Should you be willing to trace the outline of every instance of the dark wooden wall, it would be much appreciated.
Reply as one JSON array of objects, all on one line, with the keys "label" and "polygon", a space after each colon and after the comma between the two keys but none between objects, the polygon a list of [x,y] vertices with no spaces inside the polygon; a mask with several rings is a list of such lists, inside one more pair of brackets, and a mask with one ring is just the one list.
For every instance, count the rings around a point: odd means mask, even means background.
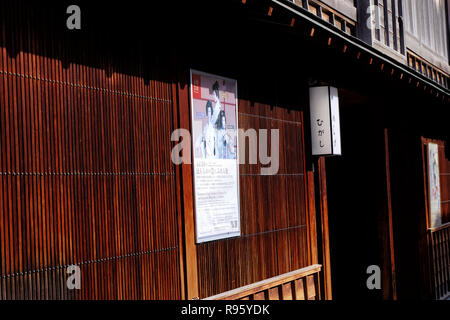
[{"label": "dark wooden wall", "polygon": [[[149,31],[164,27],[164,22],[144,17],[142,24],[152,20],[155,25],[144,25],[132,20],[128,29],[108,25],[107,21],[120,21],[118,14],[83,2],[82,30],[74,33],[65,30],[65,2],[56,6],[43,3],[40,7],[24,1],[7,1],[1,3],[0,66],[0,116],[1,160],[0,213],[1,299],[178,299],[184,297],[184,275],[180,217],[178,208],[190,206],[185,201],[181,205],[178,172],[170,160],[171,134],[176,125],[179,93],[174,90],[174,69],[186,76],[189,69],[181,68],[172,55],[171,37],[164,33],[165,39]],[[287,65],[275,65],[263,72],[255,59],[249,69],[240,69],[249,61],[239,61],[239,51],[228,48],[221,53],[227,56],[221,70],[207,58],[199,65],[187,55],[183,44],[178,44],[178,53],[188,66],[236,78],[239,82],[239,122],[242,129],[280,129],[280,169],[277,176],[260,176],[260,166],[242,165],[240,171],[241,210],[243,237],[200,245],[197,249],[199,297],[205,297],[305,267],[317,262],[312,261],[310,230],[311,218],[307,211],[303,115],[306,93],[303,79],[279,81]],[[67,269],[69,265],[80,265],[82,288],[76,292],[66,289]],[[215,22],[237,37],[241,28]],[[235,40],[245,44],[248,32]],[[94,19],[95,14],[103,14],[109,19]],[[198,59],[209,57],[206,49]]]},{"label": "dark wooden wall", "polygon": [[[128,42],[112,49],[109,39],[123,37],[119,32],[113,34],[82,31],[74,36],[65,29],[65,6],[46,7],[45,3],[35,6],[19,1],[1,1],[0,9],[0,299],[176,299],[181,297],[180,263],[175,169],[170,160],[170,135],[173,129],[173,91],[167,73],[170,68],[161,68],[162,61],[155,55],[144,56],[144,48],[139,51]],[[68,291],[66,287],[67,269],[71,264],[81,267],[81,290]],[[92,19],[85,19],[85,25],[93,26]]]},{"label": "dark wooden wall", "polygon": [[[329,46],[319,31],[312,38],[310,29],[297,20],[294,33],[288,19],[275,10],[269,19],[267,3],[250,8],[239,1],[232,1],[207,15],[200,10],[206,1],[185,1],[169,19],[157,9],[147,11],[135,2],[131,6],[95,5],[82,0],[82,31],[70,32],[65,27],[67,0],[57,5],[13,0],[0,2],[0,268],[0,299],[22,298],[87,299],[96,298],[175,299],[184,297],[184,275],[188,286],[188,298],[205,297],[317,263],[316,239],[313,231],[314,179],[305,134],[308,82],[317,80],[362,93],[369,98],[386,97],[374,103],[357,97],[342,114],[344,157],[327,160],[330,220],[333,276],[339,278],[337,295],[381,298],[381,294],[365,292],[366,266],[382,263],[378,225],[386,206],[385,129],[389,128],[390,141],[395,242],[402,297],[419,296],[420,288],[411,279],[419,279],[418,222],[425,208],[420,143],[425,124],[448,135],[448,111],[424,112],[423,106],[430,106],[429,96],[418,101],[411,93],[417,86],[400,85],[388,68],[379,73],[379,66],[353,50],[343,51],[341,43],[333,41]],[[190,129],[188,83],[189,67],[236,79],[239,85],[240,128],[281,129],[280,173],[272,177],[260,176],[258,166],[240,166],[240,188],[243,237],[195,246],[193,239],[192,167],[175,168],[170,161],[170,133],[178,126]],[[74,292],[65,290],[66,268],[76,263],[82,268],[82,290]],[[358,137],[353,130],[355,123],[359,126]]]}]

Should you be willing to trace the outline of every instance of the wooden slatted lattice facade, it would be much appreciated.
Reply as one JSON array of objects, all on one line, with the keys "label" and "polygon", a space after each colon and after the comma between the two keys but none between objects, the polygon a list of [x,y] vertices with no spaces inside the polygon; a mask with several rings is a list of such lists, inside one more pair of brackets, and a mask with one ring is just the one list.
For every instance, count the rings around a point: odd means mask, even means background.
[{"label": "wooden slatted lattice facade", "polygon": [[[0,299],[185,299],[184,263],[189,264],[189,252],[183,253],[183,211],[190,206],[183,199],[188,193],[180,188],[179,172],[171,160],[171,134],[178,125],[178,104],[188,103],[180,94],[173,66],[173,56],[162,49],[157,52],[139,42],[113,45],[114,37],[97,32],[77,37],[58,27],[53,7],[37,8],[24,2],[1,2],[0,65],[0,136],[1,142],[0,173],[0,242],[1,268]],[[246,97],[239,100],[239,124],[242,129],[270,129],[280,129],[280,169],[276,176],[260,175],[260,165],[240,165],[242,237],[196,245],[197,267],[194,271],[197,277],[200,299],[317,264],[312,258],[317,249],[312,247],[311,223],[315,227],[315,218],[307,208],[307,194],[302,106],[298,104],[278,106],[267,101],[270,97],[255,103]],[[68,267],[73,265],[81,267],[81,290],[67,290]],[[249,96],[245,84],[239,88],[240,96]],[[184,75],[189,69],[179,69]]]},{"label": "wooden slatted lattice facade", "polygon": [[[429,279],[414,279],[436,298],[445,298],[449,289],[449,161],[440,142],[440,150],[443,226],[431,230],[424,224],[426,195],[422,189],[421,160],[415,147],[428,130],[431,136],[445,136],[445,112],[433,106],[448,103],[448,69],[409,47],[403,36],[402,1],[381,0],[384,24],[376,46],[353,39],[360,36],[356,2],[345,0],[352,17],[333,7],[333,1],[304,0],[286,1],[229,1],[213,14],[204,16],[197,9],[208,1],[185,2],[177,7],[178,15],[166,1],[171,19],[157,11],[145,12],[138,5],[110,8],[83,2],[83,29],[73,33],[65,28],[67,2],[33,4],[24,0],[0,1],[0,300],[29,299],[168,299],[315,300],[331,298],[332,261],[339,261],[343,255],[330,258],[330,242],[350,236],[357,246],[371,245],[354,265],[351,281],[335,266],[333,277],[343,278],[342,292],[366,294],[366,274],[359,274],[373,258],[392,270],[383,278],[384,298],[396,297],[396,276],[407,297],[410,290],[403,275],[410,265],[420,265],[423,278],[430,276],[432,289],[423,284]],[[188,73],[190,68],[238,80],[238,120],[240,130],[280,130],[279,170],[273,177],[261,174],[261,165],[241,164],[239,170],[241,237],[199,244],[195,243],[195,208],[192,164],[174,165],[171,158],[173,131],[178,128],[192,129]],[[345,154],[334,162],[310,155],[308,87],[319,83],[339,87]],[[372,174],[360,180],[359,172],[352,172],[362,198],[350,198],[341,181],[350,182],[348,173],[344,171],[337,187],[330,183],[342,168],[354,170],[353,161],[376,166]],[[371,232],[358,225],[347,235],[349,210],[343,207],[374,202],[374,206],[363,217]],[[67,289],[68,267],[75,265],[81,268],[81,290]],[[348,124],[360,122],[364,113],[374,124],[364,124],[364,134],[355,138]],[[389,103],[383,96],[398,92],[410,103],[407,110],[396,107],[404,102],[398,97]],[[426,129],[431,115],[420,109],[425,105],[436,112],[437,126]],[[120,20],[126,9],[132,18],[116,27],[103,22]],[[334,226],[328,231],[328,189]],[[405,146],[397,137],[411,133],[411,146]],[[368,141],[376,141],[376,149],[359,149]],[[446,45],[437,43],[437,49],[446,51]],[[408,122],[405,133],[396,130]],[[406,67],[415,67],[425,78]],[[413,161],[396,160],[408,155]],[[95,13],[108,17],[97,21]],[[360,207],[355,208],[355,217],[360,217]],[[416,267],[410,274],[419,278]],[[420,247],[410,248],[416,239]],[[381,47],[394,54],[386,56]],[[168,29],[175,24],[175,33]]]},{"label": "wooden slatted lattice facade", "polygon": [[204,298],[293,271],[310,265],[310,259],[308,255],[309,241],[308,236],[309,224],[306,206],[306,178],[304,172],[304,155],[302,129],[302,113],[294,110],[288,111],[280,107],[271,107],[264,104],[256,103],[251,107],[248,101],[240,100],[239,127],[244,130],[252,129],[268,129],[269,135],[272,129],[278,129],[280,137],[280,166],[278,174],[271,176],[265,176],[260,173],[261,165],[240,165],[241,215],[243,229],[242,237],[198,245],[198,252],[200,298]]},{"label": "wooden slatted lattice facade", "polygon": [[[0,6],[0,149],[0,248],[1,258],[0,299],[176,299],[181,297],[175,169],[170,158],[170,134],[173,129],[173,95],[171,83],[159,80],[158,61],[129,60],[132,56],[104,55],[99,51],[98,39],[83,40],[78,48],[65,39],[51,23],[42,23],[46,18],[51,22],[50,13],[41,17],[42,12],[18,2],[2,2]],[[68,291],[66,268],[74,264],[81,268],[81,290]],[[123,72],[111,71],[111,64],[123,68]]]}]

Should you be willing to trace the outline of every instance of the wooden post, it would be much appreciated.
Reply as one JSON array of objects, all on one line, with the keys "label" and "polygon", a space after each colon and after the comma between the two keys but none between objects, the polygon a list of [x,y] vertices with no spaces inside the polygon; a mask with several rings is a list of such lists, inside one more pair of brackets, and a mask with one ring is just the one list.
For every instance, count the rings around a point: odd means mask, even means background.
[{"label": "wooden post", "polygon": [[[179,194],[182,202],[181,210],[182,218],[182,226],[184,233],[184,243],[185,269],[186,275],[185,279],[186,285],[186,297],[188,300],[197,299],[199,295],[198,281],[197,254],[195,240],[194,206],[193,199],[193,189],[192,164],[181,164],[181,173],[180,190]],[[178,64],[182,66],[178,69],[177,76],[177,95],[179,122],[180,128],[185,129],[190,131],[190,113],[189,92],[190,84],[189,73],[187,69],[183,67],[183,64]]]},{"label": "wooden post", "polygon": [[314,186],[315,186],[314,179],[314,172],[310,171],[307,171],[306,179],[307,183],[307,189],[308,195],[307,199],[308,209],[309,231],[310,245],[309,243],[310,251],[310,263],[314,265],[319,263],[318,252],[317,236],[316,217],[315,197],[315,193]]},{"label": "wooden post", "polygon": [[320,157],[317,162],[318,166],[318,172],[317,176],[318,180],[318,190],[317,194],[318,198],[320,214],[319,213],[320,222],[318,223],[321,228],[321,244],[320,248],[321,252],[321,258],[323,266],[323,286],[324,288],[323,293],[325,300],[332,300],[332,292],[331,271],[330,252],[329,239],[328,216],[328,203],[327,198],[326,175],[325,157]]},{"label": "wooden post", "polygon": [[397,300],[396,280],[395,267],[394,240],[393,227],[392,208],[391,189],[390,166],[389,143],[389,138],[388,129],[384,129],[385,147],[385,155],[386,177],[387,208],[388,219],[388,231],[389,253],[389,271],[390,285],[389,289],[387,293],[383,292],[383,298]]},{"label": "wooden post", "polygon": [[[182,166],[177,166],[175,171],[177,184],[176,192],[177,200],[177,209],[178,215],[177,219],[178,227],[179,249],[179,256],[180,266],[179,270],[180,274],[180,280],[181,300],[186,300],[185,272],[185,252],[183,244],[184,244],[184,227],[182,210],[183,210],[182,200],[183,194],[181,185],[182,185]],[[176,56],[174,52],[172,59],[173,65],[173,78],[172,87],[173,109],[173,128],[176,129],[180,127],[179,111],[178,98],[178,79],[176,71]]]}]

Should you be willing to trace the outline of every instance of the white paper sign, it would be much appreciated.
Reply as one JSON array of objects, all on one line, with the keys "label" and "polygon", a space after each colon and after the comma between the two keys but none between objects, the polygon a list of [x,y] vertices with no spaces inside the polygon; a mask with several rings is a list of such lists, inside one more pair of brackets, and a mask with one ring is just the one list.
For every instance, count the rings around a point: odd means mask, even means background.
[{"label": "white paper sign", "polygon": [[429,204],[431,228],[439,227],[442,223],[441,216],[441,200],[440,179],[439,162],[439,158],[438,145],[434,143],[428,143],[428,165],[429,187]]},{"label": "white paper sign", "polygon": [[199,243],[240,236],[241,232],[240,218],[239,185],[238,141],[237,137],[238,123],[237,81],[197,71],[191,70],[191,105],[192,113],[194,168],[194,183],[197,243]]},{"label": "white paper sign", "polygon": [[320,156],[335,155],[342,155],[341,144],[340,121],[338,91],[335,87],[324,86],[322,87],[310,87],[310,105],[312,150],[312,154]]}]

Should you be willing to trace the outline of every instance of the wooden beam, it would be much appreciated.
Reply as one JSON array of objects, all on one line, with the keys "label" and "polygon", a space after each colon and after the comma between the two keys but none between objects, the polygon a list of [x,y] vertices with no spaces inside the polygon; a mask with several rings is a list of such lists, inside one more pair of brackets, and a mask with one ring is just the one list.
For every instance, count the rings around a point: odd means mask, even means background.
[{"label": "wooden beam", "polygon": [[389,238],[390,270],[390,276],[391,284],[390,282],[391,290],[390,298],[397,301],[397,291],[396,282],[395,263],[394,241],[393,226],[392,209],[391,186],[390,162],[389,141],[389,134],[388,129],[385,129],[384,135],[385,139],[385,155],[386,177],[386,189],[387,195],[388,217],[388,226]]},{"label": "wooden beam", "polygon": [[329,237],[328,214],[327,185],[326,187],[326,172],[325,157],[320,157],[318,160],[318,183],[319,193],[320,215],[321,237],[321,258],[323,265],[323,274],[324,298],[327,300],[332,300],[332,293],[331,270],[330,254]]},{"label": "wooden beam", "polygon": [[311,255],[310,259],[312,264],[319,264],[318,253],[316,217],[315,197],[314,176],[314,172],[308,170],[307,175],[307,179],[308,201],[309,219],[310,223],[309,225],[310,245],[310,255]]},{"label": "wooden beam", "polygon": [[[318,264],[317,232],[316,221],[315,196],[314,172],[307,169],[306,146],[305,140],[310,138],[306,136],[306,132],[305,125],[302,125],[302,138],[303,154],[305,155],[305,159],[303,168],[303,172],[305,172],[305,180],[306,184],[305,191],[305,202],[307,210],[307,220],[306,218],[308,233],[308,264]],[[301,115],[301,122],[305,124],[304,120],[305,116],[303,112]],[[308,119],[309,115],[306,116]]]},{"label": "wooden beam", "polygon": [[[183,228],[184,224],[182,218],[182,188],[180,187],[182,183],[182,169],[179,165],[175,170],[176,180],[178,185],[176,189],[178,217],[177,223],[178,223],[179,250],[180,272],[180,278],[181,300],[186,300],[185,274],[185,260],[183,244],[184,243]],[[178,95],[173,93],[173,120],[174,128],[179,128],[180,124],[178,102]],[[175,93],[177,92],[178,88],[176,81],[173,81],[172,86],[172,92]],[[176,75],[176,54],[173,59],[173,74]],[[174,77],[176,80],[176,76]]]},{"label": "wooden beam", "polygon": [[[194,204],[193,199],[193,189],[192,164],[182,164],[181,174],[182,180],[182,196],[183,206],[182,210],[183,216],[185,249],[186,271],[186,298],[189,300],[195,299],[199,297],[197,258],[197,253],[195,241]],[[189,95],[190,87],[189,70],[180,67],[178,77],[178,106],[180,123],[180,128],[190,130],[191,129],[190,116],[190,106]]]}]

